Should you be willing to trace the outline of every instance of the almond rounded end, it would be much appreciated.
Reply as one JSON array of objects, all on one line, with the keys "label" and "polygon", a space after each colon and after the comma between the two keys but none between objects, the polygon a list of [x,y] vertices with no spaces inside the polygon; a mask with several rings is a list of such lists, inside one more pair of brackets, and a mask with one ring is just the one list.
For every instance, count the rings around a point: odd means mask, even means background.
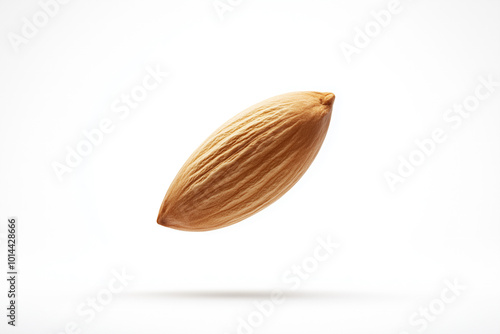
[{"label": "almond rounded end", "polygon": [[190,224],[191,223],[185,222],[165,215],[161,217],[158,217],[157,222],[159,225],[170,228],[175,230],[186,231],[208,231],[213,229],[215,228],[209,227],[202,227]]},{"label": "almond rounded end", "polygon": [[170,227],[174,222],[170,217],[165,214],[160,214],[157,219],[157,223],[160,225],[167,227]]},{"label": "almond rounded end", "polygon": [[157,223],[162,226],[174,229],[181,230],[187,230],[185,231],[192,229],[188,226],[191,226],[187,222],[180,220],[171,215],[171,214],[164,213],[159,215],[157,219]]},{"label": "almond rounded end", "polygon": [[159,217],[157,219],[157,224],[164,226],[167,226],[164,221],[164,220]]}]

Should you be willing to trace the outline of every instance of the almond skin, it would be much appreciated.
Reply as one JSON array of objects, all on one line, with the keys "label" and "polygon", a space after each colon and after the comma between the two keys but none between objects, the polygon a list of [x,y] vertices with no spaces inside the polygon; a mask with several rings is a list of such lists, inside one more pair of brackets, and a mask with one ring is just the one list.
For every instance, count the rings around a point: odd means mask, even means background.
[{"label": "almond skin", "polygon": [[331,93],[307,92],[293,92],[267,99],[243,111],[225,123],[204,141],[201,145],[189,158],[180,170],[167,191],[161,206],[157,220],[158,224],[175,229],[189,231],[208,231],[228,226],[243,220],[270,205],[286,193],[304,174],[316,156],[324,140],[330,123],[332,106],[335,96]]}]

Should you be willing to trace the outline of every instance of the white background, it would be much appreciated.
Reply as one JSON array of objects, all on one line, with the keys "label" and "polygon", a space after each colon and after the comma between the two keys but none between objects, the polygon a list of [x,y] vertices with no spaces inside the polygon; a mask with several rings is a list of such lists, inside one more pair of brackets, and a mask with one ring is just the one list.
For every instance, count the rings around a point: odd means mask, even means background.
[{"label": "white background", "polygon": [[[0,2],[0,75],[0,257],[5,269],[7,216],[19,217],[19,268],[18,328],[8,327],[2,306],[1,333],[63,333],[68,323],[77,323],[80,333],[238,333],[238,322],[255,311],[254,301],[266,300],[275,287],[291,293],[252,333],[479,333],[500,334],[500,172],[500,86],[455,130],[442,119],[445,111],[473,94],[481,76],[500,80],[500,1],[401,0],[399,13],[348,62],[341,50],[341,42],[353,44],[356,32],[374,19],[369,12],[386,9],[390,1],[279,1],[247,0],[237,3],[220,18],[211,1],[73,1],[60,7],[56,15],[17,51],[9,41],[9,33],[21,34],[24,20],[41,10],[37,1]],[[212,232],[192,233],[173,230],[155,224],[158,210],[170,182],[193,150],[223,122],[252,104],[275,95],[303,89],[336,93],[330,130],[315,162],[295,187],[275,204],[241,223]],[[383,173],[398,170],[398,156],[408,157],[417,147],[414,141],[426,138],[439,126],[448,138],[392,192]],[[115,128],[73,171],[58,179],[51,164],[65,161],[68,146],[73,149],[85,138],[82,132],[96,128],[105,117],[113,120]],[[342,245],[294,292],[282,277],[289,269],[313,254],[317,240],[329,236]],[[110,107],[115,100],[141,83],[148,67],[169,71],[169,76],[123,120]],[[75,309],[108,286],[114,271],[124,270],[135,278],[88,322]],[[409,323],[409,317],[439,298],[447,280],[463,283],[466,289],[421,331]],[[6,305],[7,283],[1,279],[0,304]]]}]

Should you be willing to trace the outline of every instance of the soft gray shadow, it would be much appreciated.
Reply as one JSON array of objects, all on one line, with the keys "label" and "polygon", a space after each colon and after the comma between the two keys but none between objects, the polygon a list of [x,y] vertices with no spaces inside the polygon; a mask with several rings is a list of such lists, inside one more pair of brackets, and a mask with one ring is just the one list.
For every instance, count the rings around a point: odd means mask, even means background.
[{"label": "soft gray shadow", "polygon": [[[175,299],[266,299],[270,298],[272,294],[272,290],[201,290],[179,291],[170,291],[161,290],[157,291],[147,291],[123,293],[122,295],[131,297],[148,298]],[[344,291],[340,292],[328,291],[299,291],[289,292],[283,291],[285,299],[320,300],[400,300],[409,298],[411,296],[406,294],[386,293],[360,292],[354,292]]]}]

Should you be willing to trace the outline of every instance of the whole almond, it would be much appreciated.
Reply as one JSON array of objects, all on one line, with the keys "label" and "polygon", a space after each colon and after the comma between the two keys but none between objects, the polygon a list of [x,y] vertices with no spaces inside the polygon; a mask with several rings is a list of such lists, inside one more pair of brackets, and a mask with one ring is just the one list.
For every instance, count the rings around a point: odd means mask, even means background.
[{"label": "whole almond", "polygon": [[232,225],[256,213],[273,203],[288,191],[301,177],[311,164],[318,152],[326,135],[330,123],[332,106],[335,96],[331,93],[307,92],[292,92],[265,100],[243,111],[225,123],[203,142],[184,164],[170,186],[162,203],[157,220],[158,224],[176,229],[190,231],[207,231]]}]

